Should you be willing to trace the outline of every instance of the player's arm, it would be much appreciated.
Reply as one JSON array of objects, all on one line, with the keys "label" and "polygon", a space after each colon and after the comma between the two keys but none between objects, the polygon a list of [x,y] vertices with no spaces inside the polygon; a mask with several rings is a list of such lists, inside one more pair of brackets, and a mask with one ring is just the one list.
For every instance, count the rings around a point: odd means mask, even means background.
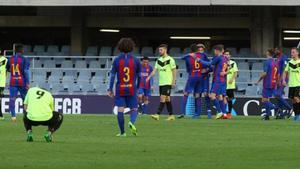
[{"label": "player's arm", "polygon": [[140,77],[141,73],[141,65],[139,60],[137,58],[136,60],[136,66],[137,64],[136,68],[137,80],[137,87],[139,87],[141,79],[141,75]]},{"label": "player's arm", "polygon": [[267,74],[268,68],[268,64],[266,61],[263,66],[263,71],[264,69],[263,74],[262,72],[257,82],[256,83],[257,86]]},{"label": "player's arm", "polygon": [[176,64],[174,59],[171,59],[171,63],[172,73],[172,87],[175,87],[176,83],[177,72],[176,68]]},{"label": "player's arm", "polygon": [[11,59],[7,58],[6,71],[9,72],[10,72],[10,60]]},{"label": "player's arm", "polygon": [[157,67],[155,65],[155,67],[149,76],[147,77],[146,82],[148,82],[153,76],[154,78],[154,76],[157,71]]},{"label": "player's arm", "polygon": [[29,93],[29,90],[28,93],[25,97],[24,101],[23,105],[24,103],[24,108],[25,112],[27,112],[28,104],[28,99],[29,95],[28,97]]},{"label": "player's arm", "polygon": [[24,61],[24,71],[23,69],[24,73],[25,83],[27,88],[29,88],[30,82],[30,71],[29,70],[30,64],[27,58],[25,58]]},{"label": "player's arm", "polygon": [[50,105],[49,105],[53,113],[55,109],[54,108],[54,99],[52,95],[50,93],[50,98],[51,102],[50,100]]},{"label": "player's arm", "polygon": [[282,77],[282,84],[283,86],[287,86],[287,84],[286,80],[288,75],[289,69],[289,65],[287,64],[283,72]]},{"label": "player's arm", "polygon": [[117,72],[116,67],[116,58],[113,63],[112,68],[110,72],[110,81],[109,85],[108,94],[109,97],[113,97],[114,96],[113,89],[114,82],[116,73]]}]

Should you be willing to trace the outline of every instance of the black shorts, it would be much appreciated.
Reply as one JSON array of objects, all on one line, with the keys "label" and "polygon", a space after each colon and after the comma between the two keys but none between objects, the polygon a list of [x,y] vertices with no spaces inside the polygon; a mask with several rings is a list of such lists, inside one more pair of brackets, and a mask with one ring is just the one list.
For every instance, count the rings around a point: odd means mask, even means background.
[{"label": "black shorts", "polygon": [[165,85],[163,86],[159,86],[159,89],[160,95],[169,96],[170,96],[172,87],[171,85]]},{"label": "black shorts", "polygon": [[228,98],[234,98],[234,93],[235,89],[227,89],[226,92],[226,96],[227,94]]},{"label": "black shorts", "polygon": [[0,87],[0,96],[1,98],[4,97],[4,87]]},{"label": "black shorts", "polygon": [[294,97],[300,97],[300,87],[289,87],[289,91],[288,96],[290,99],[294,99]]}]

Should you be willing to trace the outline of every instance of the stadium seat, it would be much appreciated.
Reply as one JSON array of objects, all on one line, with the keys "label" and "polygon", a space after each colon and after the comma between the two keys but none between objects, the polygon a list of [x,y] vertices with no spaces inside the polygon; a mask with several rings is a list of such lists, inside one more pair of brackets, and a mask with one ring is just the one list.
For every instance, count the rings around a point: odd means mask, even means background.
[{"label": "stadium seat", "polygon": [[47,90],[50,90],[50,84],[45,82],[41,82],[37,84],[39,85],[38,86],[41,88],[43,88]]},{"label": "stadium seat", "polygon": [[47,49],[47,53],[51,56],[57,56],[59,52],[59,47],[55,45],[49,45]]},{"label": "stadium seat", "polygon": [[259,94],[258,90],[259,92],[259,88],[256,86],[247,86],[246,89],[246,93],[245,93],[247,97],[250,96],[255,97]]},{"label": "stadium seat", "polygon": [[49,60],[44,60],[43,63],[43,67],[46,68],[55,68],[56,66],[55,60],[53,60],[47,59]]},{"label": "stadium seat", "polygon": [[250,48],[241,48],[239,52],[240,55],[244,56],[250,54],[251,52]]},{"label": "stadium seat", "polygon": [[63,84],[59,83],[49,83],[50,88],[49,86],[51,92],[55,94],[66,91]]},{"label": "stadium seat", "polygon": [[248,62],[239,62],[241,61],[237,62],[238,69],[241,70],[249,70],[250,69],[249,64]]},{"label": "stadium seat", "polygon": [[33,75],[32,77],[32,81],[35,82],[39,83],[40,82],[45,82],[46,78],[46,76],[40,75]]},{"label": "stadium seat", "polygon": [[237,49],[234,47],[229,47],[225,49],[228,50],[229,50],[234,57],[237,53]]},{"label": "stadium seat", "polygon": [[254,62],[252,65],[252,70],[263,70],[263,63],[261,62]]},{"label": "stadium seat", "polygon": [[77,84],[72,84],[74,85],[70,86],[69,91],[73,93],[74,94],[81,94],[83,92],[81,88],[81,85]]},{"label": "stadium seat", "polygon": [[91,80],[91,84],[95,84],[94,85],[100,84],[104,82],[104,77],[102,76],[93,76]]},{"label": "stadium seat", "polygon": [[43,45],[35,45],[33,49],[33,52],[37,54],[37,53],[41,53],[45,52],[45,46]]},{"label": "stadium seat", "polygon": [[177,57],[181,55],[181,49],[178,47],[171,47],[169,51],[170,56],[175,57]]},{"label": "stadium seat", "polygon": [[252,69],[251,76],[251,81],[254,83],[258,80],[260,76],[262,71],[253,71]]},{"label": "stadium seat", "polygon": [[77,71],[71,70],[64,70],[63,73],[64,71],[64,76],[70,76],[77,77]]},{"label": "stadium seat", "polygon": [[34,59],[34,60],[30,62],[30,67],[35,68],[41,68],[42,66],[42,64],[40,60],[38,60]]},{"label": "stadium seat", "polygon": [[100,61],[94,60],[96,61],[90,61],[89,64],[89,68],[99,68],[97,69],[101,68],[101,66]]},{"label": "stadium seat", "polygon": [[32,49],[31,45],[24,45],[23,49],[24,47],[24,54],[27,55],[30,53],[31,54],[32,53]]},{"label": "stadium seat", "polygon": [[49,76],[48,81],[49,84],[54,83],[60,83],[61,79],[61,77],[57,76]]},{"label": "stadium seat", "polygon": [[94,85],[95,90],[98,94],[102,94],[102,95],[107,93],[107,89],[108,87],[104,84],[98,84]]},{"label": "stadium seat", "polygon": [[98,52],[98,47],[96,46],[89,46],[87,49],[86,54],[85,52],[85,56],[97,56]]},{"label": "stadium seat", "polygon": [[132,53],[133,55],[137,57],[142,55],[140,53],[139,51],[141,49],[139,47],[135,47],[133,52]]},{"label": "stadium seat", "polygon": [[148,46],[147,47],[143,47],[141,51],[142,56],[149,56],[147,57],[152,56],[153,56],[153,48]]},{"label": "stadium seat", "polygon": [[247,79],[247,82],[250,81],[251,78],[250,71],[239,71],[238,74],[238,78]]},{"label": "stadium seat", "polygon": [[104,46],[100,48],[99,56],[111,56],[112,54],[112,48],[107,46]]},{"label": "stadium seat", "polygon": [[86,85],[82,85],[82,91],[88,93],[96,93],[96,91],[94,85],[90,84],[84,84]]},{"label": "stadium seat", "polygon": [[62,71],[58,69],[55,69],[51,71],[51,76],[63,77],[61,76],[63,76],[63,72]]},{"label": "stadium seat", "polygon": [[80,76],[85,76],[89,78],[91,78],[91,72],[93,71],[89,70],[80,70],[80,72],[79,70],[77,74]]},{"label": "stadium seat", "polygon": [[82,82],[89,83],[90,80],[90,76],[84,75],[82,75],[80,74],[77,79],[77,82]]},{"label": "stadium seat", "polygon": [[73,68],[73,62],[70,60],[63,60],[61,64],[61,67],[64,68]]},{"label": "stadium seat", "polygon": [[119,53],[119,51],[117,47],[115,47],[113,51],[113,56],[117,56]]},{"label": "stadium seat", "polygon": [[75,63],[75,68],[87,68],[87,64],[85,60],[76,60]]},{"label": "stadium seat", "polygon": [[237,87],[238,91],[245,91],[248,85],[248,83],[249,79],[246,78],[242,76],[243,77],[238,77],[236,83],[237,81]]},{"label": "stadium seat", "polygon": [[69,45],[64,45],[63,47],[62,45],[61,52],[64,56],[69,56],[70,54],[70,50],[71,52],[70,47]]},{"label": "stadium seat", "polygon": [[33,75],[40,75],[45,77],[46,79],[46,75],[47,73],[45,69],[34,69],[31,71]]}]

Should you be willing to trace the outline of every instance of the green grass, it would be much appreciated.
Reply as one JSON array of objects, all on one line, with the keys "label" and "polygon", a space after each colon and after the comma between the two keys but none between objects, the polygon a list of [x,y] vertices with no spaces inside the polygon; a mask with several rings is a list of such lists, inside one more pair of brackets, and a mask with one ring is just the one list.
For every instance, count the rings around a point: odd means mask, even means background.
[{"label": "green grass", "polygon": [[118,133],[116,118],[112,116],[82,115],[66,115],[61,129],[54,136],[54,143],[46,143],[43,137],[46,127],[37,127],[33,128],[34,134],[34,142],[30,143],[26,142],[26,136],[20,116],[16,125],[12,123],[7,119],[4,121],[0,121],[0,169],[18,169],[22,168],[35,169],[124,169],[209,169],[292,169],[299,168],[300,141],[300,124],[290,120],[281,120],[261,121],[259,117],[239,117],[232,120],[213,120],[203,119],[197,120],[187,119],[177,120],[173,122],[165,122],[164,117],[159,121],[154,121],[147,116],[142,116],[138,119],[137,124],[139,136],[135,137],[131,135],[127,127],[127,138],[118,138],[114,136]]}]

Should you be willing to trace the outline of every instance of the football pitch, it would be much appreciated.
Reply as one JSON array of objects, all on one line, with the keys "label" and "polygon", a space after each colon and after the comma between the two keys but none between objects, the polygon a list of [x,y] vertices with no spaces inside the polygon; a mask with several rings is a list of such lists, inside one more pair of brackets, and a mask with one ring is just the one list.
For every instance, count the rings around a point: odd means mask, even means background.
[{"label": "football pitch", "polygon": [[126,125],[127,138],[119,138],[115,136],[118,132],[116,117],[112,115],[65,115],[64,122],[54,137],[54,143],[46,143],[43,137],[46,127],[33,127],[34,142],[30,143],[26,142],[26,137],[20,115],[16,124],[11,123],[7,115],[6,121],[0,121],[0,169],[18,169],[22,168],[35,169],[137,169],[257,169],[294,169],[299,168],[300,140],[300,124],[291,120],[281,120],[261,121],[259,117],[237,117],[231,120],[187,119],[182,119],[171,122],[167,122],[163,116],[160,121],[154,121],[148,116],[140,116],[136,124],[139,133],[138,137],[132,136]]}]

